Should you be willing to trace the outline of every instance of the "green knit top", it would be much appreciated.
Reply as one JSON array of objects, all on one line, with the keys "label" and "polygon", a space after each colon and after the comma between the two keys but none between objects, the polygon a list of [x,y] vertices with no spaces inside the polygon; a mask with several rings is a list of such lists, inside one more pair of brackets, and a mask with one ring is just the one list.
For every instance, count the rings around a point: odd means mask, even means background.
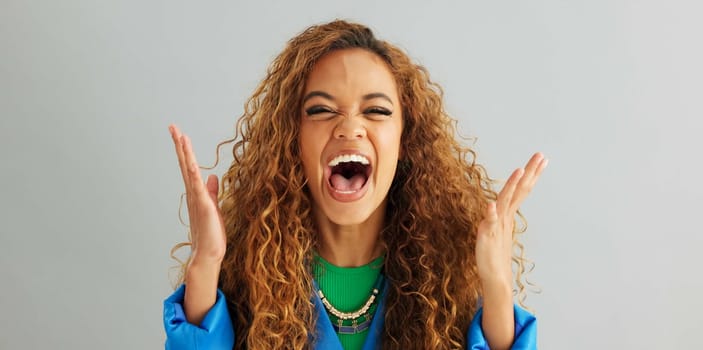
[{"label": "green knit top", "polygon": [[[361,308],[369,298],[382,268],[384,260],[383,255],[365,265],[357,267],[340,267],[333,265],[316,254],[312,270],[313,275],[325,297],[335,308],[343,312],[352,312]],[[337,334],[342,345],[345,350],[356,349],[362,349],[363,345],[368,333],[368,329],[355,334]],[[374,302],[369,312],[373,316],[378,302]],[[336,317],[329,316],[334,324]]]}]

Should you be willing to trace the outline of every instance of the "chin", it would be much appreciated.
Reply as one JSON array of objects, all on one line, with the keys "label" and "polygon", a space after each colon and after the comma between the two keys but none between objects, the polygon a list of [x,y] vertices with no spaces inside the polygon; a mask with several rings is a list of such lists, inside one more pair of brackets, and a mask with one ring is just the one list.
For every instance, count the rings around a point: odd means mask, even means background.
[{"label": "chin", "polygon": [[366,208],[349,208],[349,205],[345,205],[346,208],[337,210],[333,209],[325,211],[328,220],[337,225],[342,226],[349,226],[360,225],[368,221],[374,211]]}]

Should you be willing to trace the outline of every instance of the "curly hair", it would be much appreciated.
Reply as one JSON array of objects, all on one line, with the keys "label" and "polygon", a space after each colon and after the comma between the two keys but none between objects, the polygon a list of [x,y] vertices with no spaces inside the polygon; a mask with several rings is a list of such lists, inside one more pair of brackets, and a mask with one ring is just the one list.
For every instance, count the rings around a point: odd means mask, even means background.
[{"label": "curly hair", "polygon": [[[388,194],[386,225],[380,236],[386,255],[384,272],[389,282],[386,303],[383,349],[431,348],[436,349],[462,348],[466,342],[465,332],[480,302],[481,287],[475,260],[476,232],[488,202],[497,198],[485,169],[475,161],[476,153],[456,140],[455,122],[444,109],[442,88],[431,80],[426,68],[414,63],[400,48],[375,38],[371,30],[363,25],[337,20],[329,23],[310,27],[289,41],[283,52],[273,60],[264,79],[246,103],[244,113],[238,121],[234,138],[217,146],[234,142],[232,164],[221,179],[220,202],[227,238],[227,249],[218,283],[227,298],[235,326],[236,349],[307,349],[313,347],[316,316],[311,299],[313,288],[311,265],[318,242],[299,152],[300,108],[306,78],[316,62],[329,51],[351,48],[366,49],[384,59],[396,80],[404,119],[401,147],[403,154]],[[514,237],[522,231],[516,229],[513,240],[518,252],[513,260],[517,267],[516,280],[522,302],[524,286],[520,279],[525,270],[522,246]]]}]

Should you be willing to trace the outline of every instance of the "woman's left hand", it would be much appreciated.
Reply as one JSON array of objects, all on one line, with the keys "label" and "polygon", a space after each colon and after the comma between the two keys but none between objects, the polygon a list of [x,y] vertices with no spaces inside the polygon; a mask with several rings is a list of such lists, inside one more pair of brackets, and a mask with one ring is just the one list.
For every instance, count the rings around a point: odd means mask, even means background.
[{"label": "woman's left hand", "polygon": [[547,165],[548,161],[542,153],[535,153],[524,168],[518,168],[511,175],[498,195],[497,200],[488,204],[484,217],[478,228],[476,248],[476,258],[479,276],[485,291],[495,289],[491,286],[502,287],[508,286],[512,290],[512,272],[513,234],[516,214],[521,204],[535,185],[541,173]]},{"label": "woman's left hand", "polygon": [[479,223],[476,246],[476,262],[482,287],[483,307],[482,328],[487,341],[491,349],[510,349],[514,340],[514,324],[512,294],[513,279],[512,270],[513,236],[515,217],[520,205],[530,192],[547,164],[543,154],[537,153],[530,159],[525,167],[517,169],[511,175],[498,195],[496,201],[488,204],[483,220]]}]

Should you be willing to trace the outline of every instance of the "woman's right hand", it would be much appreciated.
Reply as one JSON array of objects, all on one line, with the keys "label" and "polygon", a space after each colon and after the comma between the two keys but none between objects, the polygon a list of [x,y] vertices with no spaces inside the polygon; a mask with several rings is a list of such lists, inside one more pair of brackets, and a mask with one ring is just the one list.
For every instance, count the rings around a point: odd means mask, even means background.
[{"label": "woman's right hand", "polygon": [[184,309],[188,322],[197,325],[201,323],[205,315],[216,301],[218,279],[222,261],[226,250],[226,238],[224,226],[218,203],[218,178],[214,175],[208,176],[206,184],[202,180],[199,167],[189,138],[181,133],[177,126],[171,124],[169,128],[175,147],[181,172],[185,184],[191,239],[191,258],[186,268],[185,277],[186,286],[184,304]]}]

